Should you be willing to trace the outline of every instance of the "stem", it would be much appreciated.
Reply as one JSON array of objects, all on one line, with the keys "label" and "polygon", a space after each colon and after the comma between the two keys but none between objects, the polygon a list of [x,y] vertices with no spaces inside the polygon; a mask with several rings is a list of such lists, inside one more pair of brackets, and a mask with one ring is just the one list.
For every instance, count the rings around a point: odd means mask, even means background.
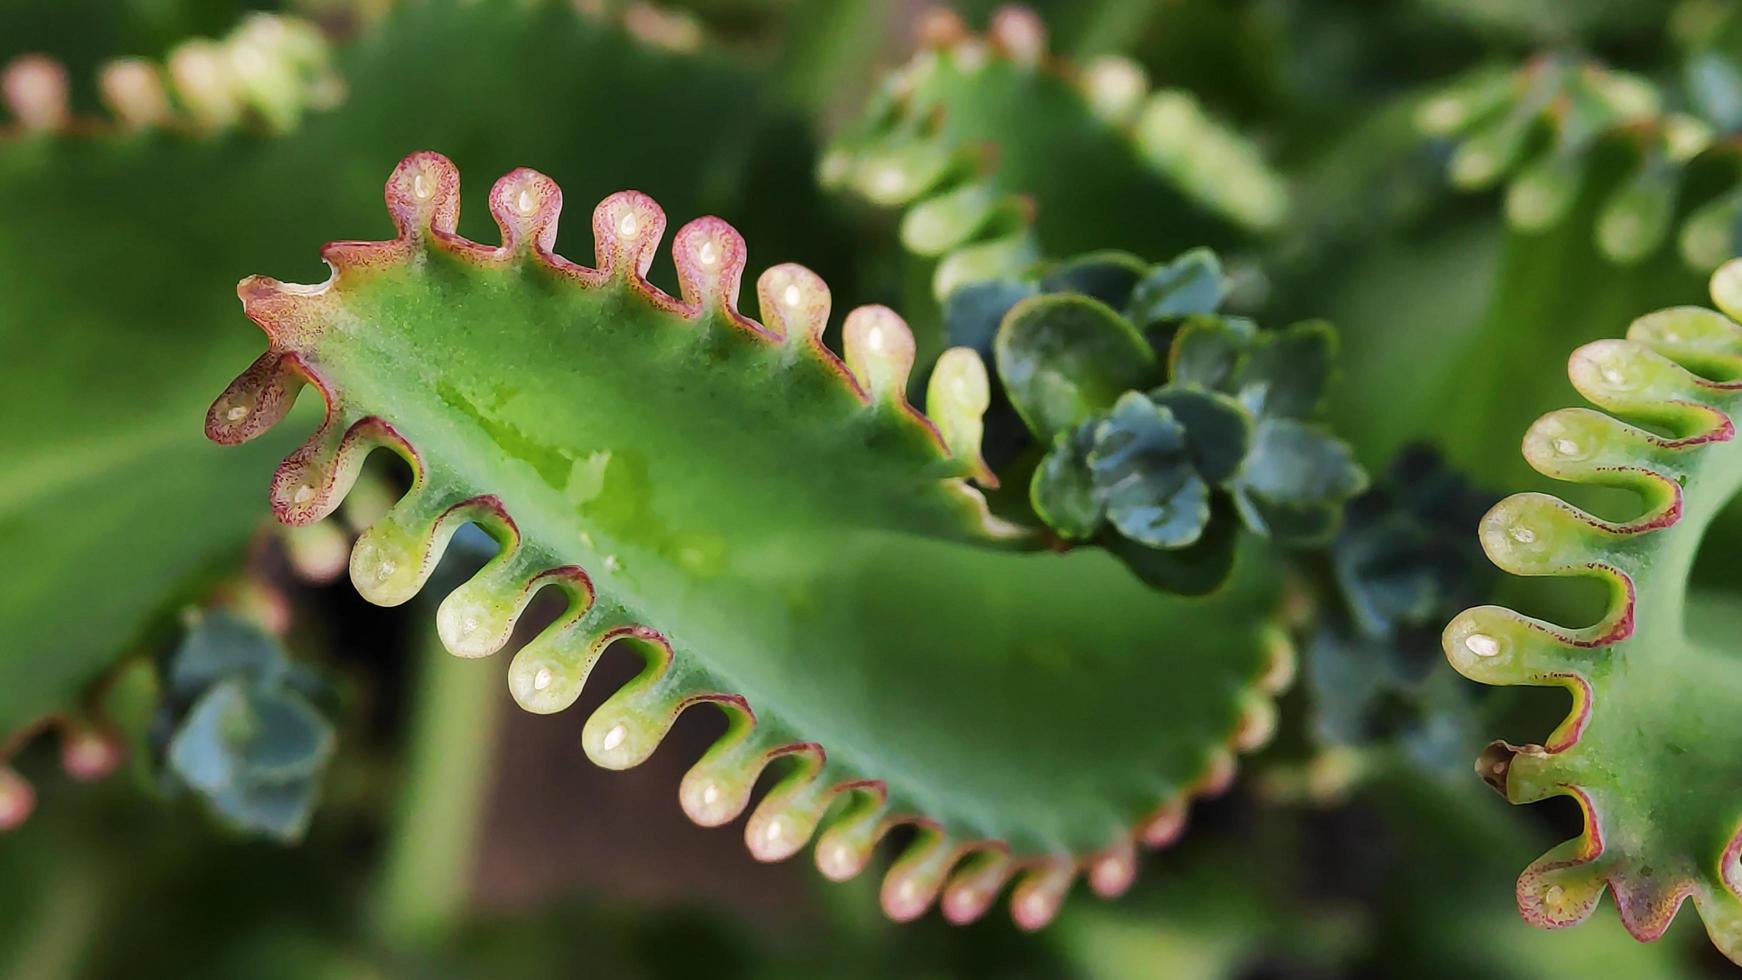
[{"label": "stem", "polygon": [[421,660],[418,691],[407,742],[406,775],[375,902],[379,935],[393,947],[424,946],[446,934],[462,915],[469,896],[478,826],[481,818],[496,726],[502,703],[502,687],[483,674],[495,675],[488,662],[467,661],[447,654],[436,634],[432,609],[414,618],[420,623],[416,643]]}]

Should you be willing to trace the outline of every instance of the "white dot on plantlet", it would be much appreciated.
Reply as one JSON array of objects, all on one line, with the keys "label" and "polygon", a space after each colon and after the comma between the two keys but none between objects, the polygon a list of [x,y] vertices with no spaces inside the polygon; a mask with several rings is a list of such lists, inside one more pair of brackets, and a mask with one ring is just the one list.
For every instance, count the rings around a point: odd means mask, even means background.
[{"label": "white dot on plantlet", "polygon": [[537,207],[537,199],[530,188],[523,188],[519,193],[516,203],[517,209],[524,215],[531,215]]},{"label": "white dot on plantlet", "polygon": [[1556,885],[1551,885],[1544,891],[1543,896],[1546,903],[1553,906],[1559,906],[1562,902],[1565,896],[1565,892],[1562,886]]},{"label": "white dot on plantlet", "polygon": [[1493,657],[1499,654],[1501,649],[1500,641],[1495,637],[1481,633],[1473,633],[1466,637],[1464,644],[1471,653],[1481,657]]},{"label": "white dot on plantlet", "polygon": [[705,266],[713,266],[719,261],[719,248],[713,241],[703,243],[697,253],[698,260]]},{"label": "white dot on plantlet", "polygon": [[1050,916],[1050,906],[1046,897],[1036,891],[1027,895],[1022,902],[1024,917],[1028,922],[1038,924],[1044,923]]},{"label": "white dot on plantlet", "polygon": [[849,877],[855,870],[852,850],[846,843],[835,843],[820,855],[820,863],[825,874],[834,879],[843,879]]},{"label": "white dot on plantlet", "polygon": [[627,738],[627,730],[621,723],[610,728],[602,739],[601,745],[603,750],[609,752],[621,746]]},{"label": "white dot on plantlet", "polygon": [[550,687],[554,679],[553,672],[547,667],[541,667],[535,673],[532,680],[532,686],[535,691],[543,691]]},{"label": "white dot on plantlet", "polygon": [[606,569],[613,572],[620,571],[622,567],[622,563],[618,556],[613,554],[605,556],[604,563]]},{"label": "white dot on plantlet", "polygon": [[247,406],[238,405],[231,408],[225,413],[226,419],[233,422],[238,421],[244,418],[249,414],[250,410]]},{"label": "white dot on plantlet", "polygon": [[1623,385],[1627,380],[1627,376],[1625,372],[1618,367],[1613,365],[1605,365],[1601,370],[1601,374],[1604,380],[1613,385]]},{"label": "white dot on plantlet", "polygon": [[1578,442],[1570,438],[1561,437],[1553,440],[1552,446],[1559,455],[1570,457],[1575,457],[1581,454],[1581,448]]},{"label": "white dot on plantlet", "polygon": [[880,353],[884,350],[886,342],[883,329],[879,326],[874,326],[864,334],[867,349],[874,353]]},{"label": "white dot on plantlet", "polygon": [[299,486],[294,493],[292,498],[294,503],[301,505],[308,503],[314,496],[314,489],[308,484],[304,483]]},{"label": "white dot on plantlet", "polygon": [[768,844],[780,843],[787,835],[786,827],[787,821],[785,817],[777,816],[769,820],[763,832],[763,837]]},{"label": "white dot on plantlet", "polygon": [[625,237],[632,237],[636,235],[639,229],[639,225],[633,213],[626,213],[619,220],[617,226],[619,234]]},{"label": "white dot on plantlet", "polygon": [[423,173],[418,173],[413,177],[412,187],[414,196],[423,200],[430,198],[433,192],[433,182]]},{"label": "white dot on plantlet", "polygon": [[1535,531],[1529,527],[1524,525],[1513,525],[1509,530],[1510,536],[1519,543],[1524,544],[1528,544],[1532,543],[1536,540],[1537,536]]},{"label": "white dot on plantlet", "polygon": [[700,793],[702,804],[710,806],[718,802],[721,794],[718,785],[712,781],[708,781]]},{"label": "white dot on plantlet", "polygon": [[802,295],[798,286],[794,284],[789,284],[784,289],[782,298],[785,304],[790,307],[795,307],[799,306],[802,300]]}]

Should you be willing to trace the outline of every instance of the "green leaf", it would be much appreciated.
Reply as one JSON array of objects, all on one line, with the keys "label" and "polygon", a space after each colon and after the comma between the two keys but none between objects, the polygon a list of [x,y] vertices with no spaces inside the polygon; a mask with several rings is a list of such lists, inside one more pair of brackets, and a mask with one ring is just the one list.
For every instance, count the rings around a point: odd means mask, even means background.
[{"label": "green leaf", "polygon": [[169,665],[170,695],[158,709],[157,729],[168,731],[162,754],[167,779],[197,792],[211,810],[236,830],[292,842],[299,838],[313,810],[321,778],[337,747],[332,722],[312,704],[332,700],[332,685],[310,669],[290,661],[280,643],[260,629],[223,613],[203,615],[190,631]]},{"label": "green leaf", "polygon": [[1256,324],[1247,319],[1200,316],[1189,319],[1176,334],[1169,350],[1169,376],[1172,383],[1178,385],[1192,385],[1212,390],[1231,391],[1236,374],[1249,348],[1254,345],[1257,334]]},{"label": "green leaf", "polygon": [[1255,533],[1287,545],[1305,547],[1316,547],[1329,543],[1336,531],[1341,514],[1340,506],[1331,503],[1319,504],[1278,503],[1254,494],[1245,486],[1237,485],[1233,488],[1233,500],[1244,524]]},{"label": "green leaf", "polygon": [[1097,494],[1104,500],[1107,521],[1126,538],[1156,548],[1182,548],[1197,541],[1210,517],[1209,490],[1194,468],[1186,447],[1186,429],[1167,408],[1136,391],[1121,397],[1108,417],[1096,424],[1093,447],[1086,458]]},{"label": "green leaf", "polygon": [[286,689],[256,689],[250,692],[252,728],[248,738],[236,746],[250,779],[262,782],[284,782],[314,776],[323,770],[334,751],[335,739],[331,724],[301,697]]},{"label": "green leaf", "polygon": [[[949,43],[923,46],[876,91],[854,124],[830,146],[819,168],[823,181],[884,205],[909,207],[925,216],[918,229],[903,221],[909,242],[930,253],[948,241],[953,249],[967,243],[956,233],[972,222],[933,219],[932,198],[953,199],[965,186],[985,189],[976,203],[1025,201],[1023,224],[1039,247],[1034,255],[1059,256],[1115,247],[1139,255],[1166,255],[1205,241],[1223,240],[1245,228],[1271,228],[1286,202],[1286,189],[1258,154],[1181,93],[1156,93],[1140,120],[1112,126],[1098,114],[1082,74],[1054,59],[1026,60],[996,38],[963,36]],[[1013,230],[1003,219],[985,222],[976,235],[1007,238]],[[912,179],[915,156],[929,163],[926,180]],[[1166,215],[1168,220],[1126,220],[1132,215]],[[959,286],[974,279],[953,276],[944,285]],[[952,174],[950,163],[966,164]]]},{"label": "green leaf", "polygon": [[1599,247],[1606,256],[1617,262],[1627,264],[1641,261],[1659,250],[1669,235],[1676,208],[1681,169],[1664,161],[1654,160],[1649,162],[1609,200],[1599,217],[1596,231]]},{"label": "green leaf", "polygon": [[[603,701],[582,727],[581,744],[596,763],[624,769],[649,757],[687,706],[714,704],[735,721],[687,775],[680,796],[690,816],[712,826],[740,813],[770,758],[797,753],[802,761],[760,802],[745,834],[761,858],[791,855],[826,822],[817,854],[831,875],[860,869],[895,814],[932,822],[886,881],[886,906],[901,918],[923,911],[907,897],[934,895],[928,855],[998,841],[994,860],[1026,863],[1022,921],[1039,925],[1056,908],[1056,873],[1130,841],[1157,804],[1179,805],[1227,764],[1230,740],[1257,745],[1284,651],[1277,646],[1275,565],[1253,546],[1215,594],[1189,601],[1148,588],[1102,548],[1047,551],[1044,539],[994,521],[932,424],[904,401],[909,335],[890,310],[864,307],[845,316],[842,361],[824,345],[826,287],[805,269],[779,265],[757,280],[762,323],[736,312],[742,240],[718,219],[698,219],[674,235],[682,296],[666,296],[644,280],[666,217],[646,196],[620,192],[594,211],[600,269],[581,267],[542,250],[557,234],[556,185],[530,170],[510,173],[489,198],[507,239],[502,248],[477,245],[454,231],[458,179],[447,160],[426,152],[407,159],[388,184],[400,238],[328,248],[334,277],[318,291],[254,278],[241,285],[245,313],[267,331],[269,351],[213,405],[209,429],[221,441],[245,440],[274,419],[229,420],[305,369],[332,400],[333,420],[281,469],[274,490],[287,519],[308,521],[338,504],[349,460],[381,444],[417,457],[421,480],[356,543],[351,580],[368,600],[393,605],[417,593],[460,523],[480,523],[508,546],[442,602],[436,622],[449,649],[480,657],[503,646],[534,594],[548,584],[567,595],[569,606],[507,665],[509,691],[528,709],[548,714],[576,703],[600,654],[615,642],[642,655],[644,670]],[[1040,297],[1027,304],[1064,303],[1119,321],[1086,297]],[[1093,746],[1059,737],[1059,731],[1094,732]]]},{"label": "green leaf", "polygon": [[1477,543],[1468,533],[1494,501],[1492,495],[1474,489],[1463,475],[1446,465],[1435,451],[1413,446],[1401,452],[1388,469],[1384,484],[1352,500],[1346,511],[1345,525],[1332,550],[1332,569],[1356,627],[1365,635],[1390,638],[1403,629],[1437,626],[1459,607],[1480,597],[1489,578]]},{"label": "green leaf", "polygon": [[1252,448],[1231,486],[1237,508],[1244,523],[1256,533],[1290,545],[1313,546],[1327,543],[1336,531],[1344,502],[1366,488],[1366,474],[1354,461],[1348,446],[1322,430],[1289,418],[1262,419],[1255,430]]},{"label": "green leaf", "polygon": [[247,681],[237,678],[223,681],[210,688],[196,702],[170,741],[165,758],[170,769],[183,783],[200,792],[210,794],[230,786],[240,778],[243,762],[237,751],[237,744],[246,739],[252,728]]},{"label": "green leaf", "polygon": [[1505,214],[1510,224],[1523,231],[1536,232],[1552,227],[1566,218],[1576,202],[1589,161],[1585,153],[1566,150],[1556,150],[1544,154],[1542,158],[1522,170],[1508,185],[1505,203]]},{"label": "green leaf", "polygon": [[1036,514],[1050,527],[1066,538],[1081,540],[1091,538],[1100,527],[1105,515],[1105,507],[1089,466],[1088,454],[1094,445],[1094,435],[1100,420],[1092,419],[1072,429],[1057,433],[1049,450],[1035,471],[1031,484],[1030,499]]},{"label": "green leaf", "polygon": [[1347,445],[1324,431],[1292,419],[1277,418],[1261,420],[1255,430],[1251,450],[1238,476],[1238,483],[1247,492],[1273,504],[1296,505],[1340,504],[1365,488],[1367,480]]},{"label": "green leaf", "polygon": [[1233,477],[1248,452],[1251,440],[1252,418],[1234,399],[1214,391],[1169,385],[1150,392],[1149,397],[1152,402],[1167,409],[1185,429],[1189,455],[1200,477],[1209,485],[1219,485]]},{"label": "green leaf", "polygon": [[1137,577],[1156,589],[1185,596],[1209,595],[1225,583],[1234,569],[1239,522],[1226,505],[1212,499],[1210,517],[1200,538],[1189,546],[1178,548],[1155,548],[1140,544],[1113,533],[1104,533],[1100,542]]},{"label": "green leaf", "polygon": [[1101,302],[1076,294],[1041,295],[1021,302],[1007,314],[994,343],[997,371],[1014,407],[1038,438],[1048,442],[1056,435],[1110,409],[1122,393],[1150,385],[1158,368],[1149,346],[1130,324]]},{"label": "green leaf", "polygon": [[[1588,342],[1571,358],[1568,373],[1575,387],[1605,412],[1569,407],[1541,417],[1524,437],[1524,456],[1542,475],[1586,487],[1613,487],[1624,473],[1644,505],[1622,521],[1604,520],[1546,493],[1517,493],[1501,501],[1484,516],[1476,534],[1495,566],[1512,575],[1594,580],[1603,584],[1601,614],[1582,608],[1575,626],[1560,625],[1494,605],[1476,606],[1456,616],[1443,632],[1443,650],[1455,669],[1472,680],[1495,686],[1557,686],[1571,693],[1572,712],[1538,746],[1493,742],[1478,759],[1478,774],[1514,804],[1571,796],[1584,814],[1580,834],[1550,849],[1522,872],[1516,901],[1526,920],[1549,929],[1572,925],[1589,917],[1609,891],[1625,926],[1640,941],[1661,937],[1690,894],[1715,946],[1733,961],[1742,963],[1742,930],[1734,860],[1738,845],[1736,760],[1742,757],[1742,718],[1734,709],[1742,692],[1733,628],[1714,637],[1689,627],[1702,619],[1688,592],[1689,573],[1702,549],[1710,518],[1742,491],[1742,449],[1732,437],[1738,400],[1684,366],[1725,363],[1727,378],[1742,367],[1742,299],[1735,291],[1742,264],[1732,260],[1713,277],[1711,295],[1724,316],[1699,317],[1685,310],[1642,317],[1628,331],[1629,339]],[[1681,438],[1666,440],[1647,427],[1668,425]]]},{"label": "green leaf", "polygon": [[[198,599],[237,562],[269,511],[258,487],[295,441],[275,435],[230,453],[200,437],[198,418],[238,363],[259,353],[256,339],[234,329],[234,282],[257,267],[317,272],[306,243],[378,229],[381,172],[409,148],[434,143],[457,147],[482,167],[505,167],[507,150],[549,163],[578,187],[640,185],[689,210],[744,211],[770,228],[763,245],[780,252],[790,210],[736,207],[777,187],[791,211],[815,213],[802,150],[772,164],[752,147],[779,122],[746,75],[715,60],[651,51],[625,34],[578,16],[567,4],[428,3],[401,4],[338,57],[349,95],[335,110],[306,116],[295,131],[267,139],[225,133],[195,140],[173,130],[134,134],[86,132],[0,139],[0,363],[12,368],[0,393],[0,419],[29,421],[0,432],[0,553],[29,556],[31,574],[0,577],[0,733],[70,707],[121,653],[167,636],[174,607]],[[696,160],[735,161],[725,183],[696,180]],[[635,92],[635,113],[597,95],[612,87]],[[498,71],[501,51],[512,51],[536,72]],[[792,149],[772,140],[769,153]]]},{"label": "green leaf", "polygon": [[1133,289],[1126,313],[1138,327],[1145,328],[1159,322],[1215,312],[1226,294],[1227,285],[1218,256],[1210,249],[1198,248],[1182,254],[1169,263],[1157,266],[1141,279]]},{"label": "green leaf", "polygon": [[949,346],[964,346],[972,348],[988,359],[992,356],[994,339],[1005,316],[1018,302],[1037,294],[1037,289],[1032,284],[1010,279],[992,279],[965,285],[952,292],[944,303],[944,317],[946,340]]},{"label": "green leaf", "polygon": [[1337,336],[1334,328],[1325,321],[1310,321],[1294,324],[1279,331],[1258,333],[1248,355],[1235,371],[1232,384],[1237,398],[1256,416],[1301,419],[1316,418],[1322,411],[1337,356]]},{"label": "green leaf", "polygon": [[1123,310],[1131,299],[1132,291],[1148,270],[1147,264],[1131,253],[1111,250],[1105,250],[1080,255],[1056,264],[1041,279],[1039,289],[1045,293],[1078,293],[1098,300],[1115,310]]},{"label": "green leaf", "polygon": [[297,844],[305,835],[319,798],[319,785],[315,780],[304,778],[280,782],[246,779],[232,783],[211,793],[207,801],[217,816],[238,831],[269,837],[285,844]]},{"label": "green leaf", "polygon": [[237,678],[251,683],[274,684],[282,678],[289,666],[281,644],[258,627],[224,611],[204,613],[186,634],[170,660],[167,690],[174,700],[190,702],[224,679]]}]

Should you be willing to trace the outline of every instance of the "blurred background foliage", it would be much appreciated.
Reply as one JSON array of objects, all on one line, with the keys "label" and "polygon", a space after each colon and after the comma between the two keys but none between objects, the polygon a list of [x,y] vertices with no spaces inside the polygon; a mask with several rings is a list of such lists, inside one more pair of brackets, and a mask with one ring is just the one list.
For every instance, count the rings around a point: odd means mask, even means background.
[{"label": "blurred background foliage", "polygon": [[[285,444],[222,452],[204,442],[196,420],[237,363],[259,347],[232,305],[235,280],[257,270],[313,281],[315,242],[384,234],[380,180],[406,151],[433,146],[474,176],[536,166],[581,202],[633,185],[677,215],[722,214],[750,241],[753,268],[798,259],[829,280],[838,306],[889,301],[919,324],[943,322],[926,262],[903,250],[897,214],[819,188],[822,149],[850,131],[886,71],[908,59],[925,5],[885,0],[693,0],[663,4],[325,0],[0,0],[0,61],[39,51],[65,65],[76,116],[101,115],[100,67],[114,57],[170,58],[189,37],[226,38],[256,9],[306,17],[325,32],[342,97],[249,103],[190,132],[48,140],[14,130],[0,139],[0,637],[0,759],[36,787],[36,817],[0,838],[0,977],[137,976],[1067,977],[1690,976],[1720,968],[1688,916],[1657,946],[1635,946],[1610,915],[1563,934],[1530,930],[1512,908],[1516,870],[1577,822],[1571,804],[1511,812],[1468,772],[1483,736],[1529,737],[1564,710],[1558,696],[1471,689],[1439,658],[1436,631],[1448,612],[1495,589],[1467,549],[1483,502],[1533,483],[1516,447],[1529,420],[1574,398],[1560,368],[1569,350],[1659,306],[1703,301],[1703,276],[1670,247],[1625,263],[1606,255],[1595,227],[1645,152],[1624,134],[1595,134],[1586,178],[1557,221],[1527,230],[1508,220],[1501,190],[1459,191],[1445,177],[1460,141],[1422,133],[1422,108],[1471,71],[1514,72],[1545,53],[1623,68],[1713,134],[1670,201],[1676,226],[1738,183],[1730,135],[1742,126],[1742,20],[1724,0],[1312,0],[1044,0],[1034,3],[1060,56],[1124,55],[1249,141],[1287,185],[1292,207],[1274,228],[1239,227],[1192,210],[1163,175],[1117,172],[1127,195],[1070,194],[1106,172],[1013,167],[1025,195],[1062,200],[1060,249],[1121,245],[1160,263],[1193,245],[1216,245],[1231,273],[1229,305],[1277,324],[1324,316],[1341,331],[1343,374],[1330,410],[1377,486],[1353,503],[1342,537],[1299,569],[1304,679],[1284,702],[1282,734],[1225,798],[1200,806],[1180,844],[1148,859],[1134,894],[1112,905],[1076,898],[1052,929],[1027,936],[998,916],[968,928],[883,922],[871,880],[827,886],[802,863],[757,866],[730,837],[687,824],[672,801],[678,776],[713,733],[691,716],[647,767],[608,775],[584,765],[572,725],[511,711],[496,665],[449,659],[424,629],[432,610],[376,610],[327,578],[333,545],[263,532],[266,476]],[[232,664],[236,716],[302,741],[290,765],[198,713],[222,680],[178,686],[175,666],[201,626],[177,613],[191,604],[229,608],[319,680],[320,697]],[[93,786],[59,779],[52,740],[28,737],[45,717],[103,720],[105,737],[134,749],[119,778]],[[236,771],[289,779],[314,812],[186,788]],[[1054,150],[1009,107],[963,138],[1042,162]],[[1734,568],[1703,563],[1706,620],[1733,623]],[[1537,590],[1530,610],[1590,608],[1590,595]],[[1533,147],[1556,139],[1534,116],[1517,137]],[[460,230],[487,239],[487,213],[469,208]],[[957,3],[968,24],[985,24],[994,3]],[[1713,532],[1725,544],[1742,532],[1734,518]]]}]

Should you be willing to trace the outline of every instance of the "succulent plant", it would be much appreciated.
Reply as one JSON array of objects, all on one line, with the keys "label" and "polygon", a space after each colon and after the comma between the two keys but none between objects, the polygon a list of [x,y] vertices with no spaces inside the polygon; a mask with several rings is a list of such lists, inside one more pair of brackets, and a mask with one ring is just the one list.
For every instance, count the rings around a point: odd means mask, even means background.
[{"label": "succulent plant", "polygon": [[[1734,253],[1734,226],[1742,208],[1742,191],[1730,132],[1741,120],[1727,118],[1713,94],[1696,101],[1707,117],[1665,108],[1671,97],[1643,78],[1563,54],[1546,54],[1513,71],[1482,70],[1422,102],[1417,118],[1429,134],[1460,140],[1448,163],[1451,181],[1470,190],[1489,187],[1510,176],[1504,199],[1507,221],[1522,231],[1540,231],[1568,219],[1585,185],[1608,173],[1617,174],[1592,229],[1601,253],[1616,263],[1634,264],[1651,257],[1675,233],[1683,260],[1698,270],[1711,270]],[[1704,73],[1694,70],[1695,91],[1714,92],[1724,83],[1710,73],[1729,63],[1707,56]],[[1712,180],[1693,181],[1689,173],[1704,169],[1724,174],[1725,189],[1715,195],[1708,188]],[[1694,208],[1683,203],[1684,185],[1693,183]]]},{"label": "succulent plant", "polygon": [[1589,401],[1621,417],[1576,407],[1544,415],[1525,437],[1524,456],[1540,473],[1560,480],[1630,490],[1640,497],[1640,514],[1618,522],[1599,518],[1545,493],[1517,494],[1498,503],[1481,521],[1481,545],[1498,567],[1516,575],[1589,577],[1603,584],[1608,597],[1604,614],[1589,627],[1567,628],[1497,606],[1478,606],[1455,617],[1443,635],[1447,657],[1462,674],[1487,684],[1563,687],[1572,695],[1572,711],[1543,744],[1492,743],[1477,762],[1478,773],[1515,804],[1569,795],[1583,811],[1584,831],[1536,860],[1518,880],[1518,903],[1527,920],[1545,927],[1569,926],[1589,917],[1605,890],[1612,890],[1623,924],[1641,941],[1661,937],[1683,902],[1692,898],[1715,945],[1733,959],[1742,959],[1742,828],[1725,792],[1732,755],[1725,725],[1737,680],[1724,652],[1687,637],[1683,628],[1689,572],[1706,527],[1737,490],[1732,451],[1735,372],[1742,363],[1742,329],[1730,318],[1742,314],[1742,263],[1731,262],[1713,274],[1711,292],[1720,311],[1682,306],[1642,316],[1629,327],[1627,340],[1594,341],[1574,352],[1568,369],[1573,384]]},{"label": "succulent plant", "polygon": [[[220,39],[190,39],[171,47],[161,62],[111,57],[85,86],[47,56],[26,55],[9,62],[0,80],[10,117],[0,124],[0,288],[9,298],[0,325],[0,358],[32,368],[10,378],[0,398],[3,415],[30,422],[6,431],[7,479],[0,514],[7,553],[36,555],[32,574],[7,576],[0,586],[0,766],[24,743],[13,739],[68,711],[81,716],[88,693],[125,654],[166,646],[177,606],[204,599],[244,556],[269,511],[251,489],[295,443],[275,435],[239,452],[224,452],[203,438],[196,419],[252,341],[232,330],[230,286],[256,262],[289,264],[298,258],[286,237],[355,224],[376,211],[379,173],[423,137],[486,148],[525,128],[510,109],[537,101],[577,122],[611,116],[588,95],[600,78],[636,79],[649,111],[695,113],[688,130],[600,147],[580,129],[545,128],[542,147],[518,140],[529,151],[561,157],[592,180],[636,173],[690,202],[702,196],[666,162],[699,143],[729,154],[767,109],[746,98],[746,79],[731,69],[637,44],[615,25],[594,23],[562,5],[436,3],[406,4],[371,26],[363,39],[337,50],[304,20],[257,14]],[[560,66],[536,78],[455,70],[512,47]],[[94,87],[107,112],[82,116],[72,95]],[[332,550],[331,534],[305,530],[289,546]],[[97,591],[86,586],[92,567],[102,567],[110,585]],[[412,112],[421,98],[448,106],[439,116]],[[234,214],[253,215],[251,227],[237,227]]]},{"label": "succulent plant", "polygon": [[[984,37],[972,34],[957,15],[940,9],[927,16],[920,29],[921,48],[906,65],[890,75],[856,127],[836,141],[819,165],[823,184],[847,188],[879,205],[908,208],[900,226],[903,245],[917,255],[939,259],[932,282],[937,298],[946,299],[960,286],[1018,272],[1038,258],[1110,247],[1152,249],[1185,232],[1189,240],[1221,225],[1259,231],[1277,226],[1287,209],[1287,189],[1252,146],[1206,114],[1190,94],[1174,90],[1151,91],[1142,68],[1128,59],[1104,55],[1078,68],[1049,54],[1046,28],[1032,10],[1008,4],[995,11]],[[1136,204],[1157,220],[1111,229],[1102,217],[1128,212]]]},{"label": "succulent plant", "polygon": [[[571,973],[577,936],[607,975],[1692,974],[1687,947],[1625,943],[1662,934],[1691,896],[1718,950],[1742,963],[1742,812],[1728,806],[1728,717],[1741,687],[1723,651],[1742,616],[1729,549],[1734,399],[1742,389],[1742,17],[1729,0],[1686,0],[1671,17],[1604,1],[1523,12],[1483,0],[1278,5],[1182,1],[993,8],[977,34],[960,15],[864,0],[301,0],[269,15],[226,0],[129,4],[105,18],[89,0],[0,9],[0,975],[161,973],[162,949],[206,950],[184,973]],[[1564,794],[1580,806],[1584,830],[1524,872],[1516,887],[1525,922],[1558,928],[1584,919],[1612,889],[1621,923],[1545,938],[1487,893],[1540,848],[1534,823],[1458,772],[1486,732],[1535,731],[1543,702],[1497,690],[1524,684],[1568,690],[1574,710],[1538,746],[1493,742],[1477,773],[1513,803]],[[1527,417],[1561,396],[1540,365],[1643,309],[1627,338],[1578,348],[1573,386],[1613,413],[1567,409],[1544,417],[1524,440],[1541,474],[1577,483],[1569,502],[1481,490],[1513,480],[1510,444]],[[879,881],[792,900],[818,876],[679,838],[730,824],[753,858]],[[934,909],[953,925],[1008,902],[1012,926],[893,929]],[[1133,888],[1144,863],[1157,872],[1117,910],[1066,902],[1078,879],[1112,899]],[[1550,45],[1520,68],[1475,68],[1513,42]],[[460,174],[505,174],[462,213]],[[572,728],[584,755],[636,777],[573,770]],[[636,799],[638,785],[672,786],[663,817]],[[603,199],[559,229],[564,193]],[[777,907],[802,929],[739,929]],[[1506,184],[1503,208],[1451,194]]]},{"label": "succulent plant", "polygon": [[277,640],[260,628],[221,611],[207,614],[192,624],[169,662],[153,733],[163,758],[163,782],[172,790],[183,789],[199,794],[221,819],[239,830],[294,841],[302,836],[314,811],[322,775],[335,750],[336,737],[330,716],[337,712],[337,698],[331,682],[309,667],[291,661]]},{"label": "succulent plant", "polygon": [[[491,247],[458,236],[459,174],[445,158],[425,151],[406,158],[386,183],[395,240],[333,243],[322,252],[333,277],[314,287],[250,277],[238,289],[248,315],[267,332],[268,349],[210,408],[207,433],[222,444],[254,439],[285,416],[303,385],[321,394],[327,418],[273,477],[274,513],[291,524],[319,520],[340,501],[369,450],[386,446],[413,466],[413,489],[357,541],[351,578],[366,599],[391,606],[416,594],[459,525],[475,522],[500,542],[499,556],[442,602],[437,624],[451,652],[484,657],[500,647],[533,594],[549,585],[568,597],[568,611],[514,656],[508,686],[523,708],[546,714],[571,706],[606,647],[621,643],[642,655],[646,667],[589,717],[581,737],[589,758],[611,769],[646,760],[685,707],[713,703],[732,719],[727,730],[682,782],[681,803],[699,824],[723,824],[740,813],[761,770],[778,762],[786,772],[749,820],[745,840],[759,859],[783,859],[801,848],[826,818],[816,860],[830,878],[856,875],[891,826],[914,823],[921,831],[884,879],[883,906],[896,919],[918,916],[941,892],[950,919],[976,918],[1013,874],[1016,920],[1032,928],[1048,922],[1079,869],[1103,895],[1121,892],[1135,870],[1134,846],[1171,840],[1192,796],[1226,786],[1235,749],[1260,745],[1270,729],[1270,696],[1290,674],[1290,653],[1272,622],[1275,592],[1257,555],[1218,595],[1195,603],[1151,593],[1104,554],[1036,552],[1039,538],[991,515],[971,480],[994,482],[978,455],[989,377],[971,350],[947,352],[930,380],[926,417],[905,402],[914,342],[888,308],[859,307],[843,320],[844,356],[822,345],[830,293],[813,273],[788,263],[758,277],[762,323],[737,312],[745,241],[719,218],[696,218],[673,236],[680,295],[669,296],[645,280],[667,218],[653,200],[633,191],[606,197],[591,217],[598,265],[586,268],[552,252],[562,194],[550,178],[522,168],[497,181],[488,198],[503,241]],[[1130,741],[1105,738],[1112,711],[1171,718],[1161,731],[1141,723]],[[992,756],[961,750],[995,733],[1011,751]],[[1210,615],[1227,628],[1177,633],[1177,623]],[[1059,733],[1099,731],[1092,751]],[[1094,676],[1069,702],[1046,695]]]}]

